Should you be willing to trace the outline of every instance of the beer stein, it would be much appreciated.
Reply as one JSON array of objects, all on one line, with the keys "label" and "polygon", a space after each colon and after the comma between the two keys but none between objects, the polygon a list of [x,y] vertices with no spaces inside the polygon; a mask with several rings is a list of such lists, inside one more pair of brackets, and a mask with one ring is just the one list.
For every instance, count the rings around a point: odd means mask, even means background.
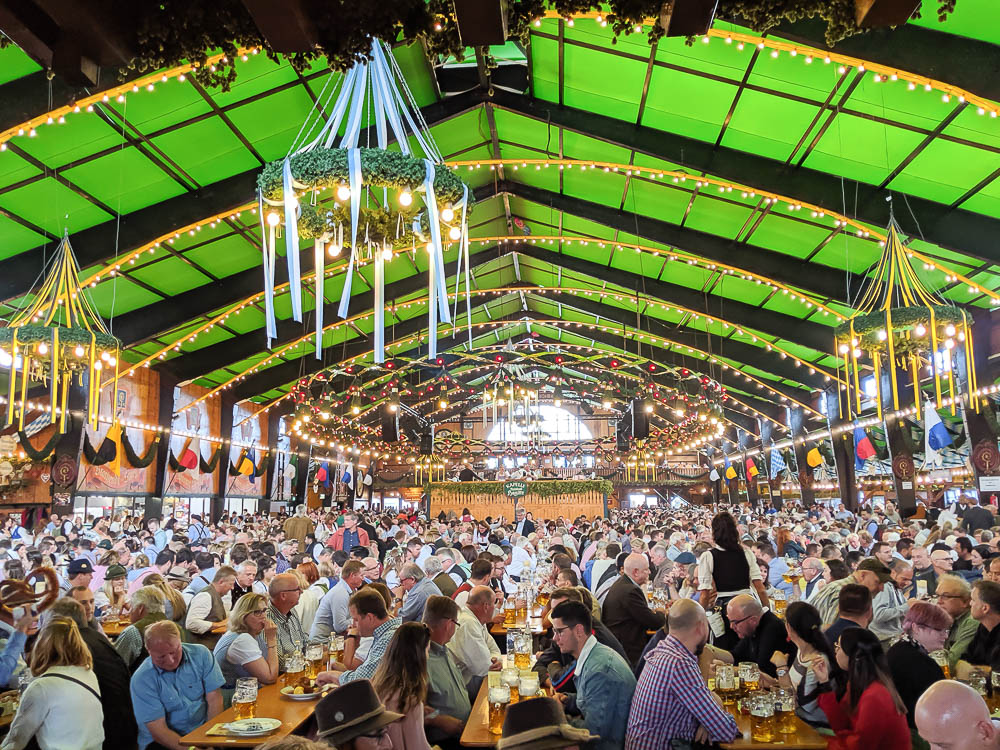
[{"label": "beer stein", "polygon": [[250,719],[255,718],[256,712],[256,705],[258,694],[258,682],[256,678],[250,677],[237,679],[232,702],[235,720]]}]

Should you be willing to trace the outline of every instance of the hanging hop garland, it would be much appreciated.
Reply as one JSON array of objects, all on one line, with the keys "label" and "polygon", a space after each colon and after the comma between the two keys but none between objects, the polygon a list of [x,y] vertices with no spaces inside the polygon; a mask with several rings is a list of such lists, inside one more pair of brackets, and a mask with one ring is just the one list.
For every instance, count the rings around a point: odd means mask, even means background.
[{"label": "hanging hop garland", "polygon": [[[909,339],[898,334],[921,325],[928,329],[931,324],[929,307],[921,306],[891,308],[893,331],[893,344],[894,352],[897,357],[928,353],[930,346],[930,337],[926,335]],[[850,337],[852,321],[859,348],[868,352],[880,352],[887,349],[887,342],[879,339],[879,332],[885,330],[886,317],[882,310],[858,316],[841,324],[835,328],[835,337],[846,339]],[[933,309],[936,323],[962,324],[964,320],[962,312],[959,308],[948,305],[935,305]]]}]

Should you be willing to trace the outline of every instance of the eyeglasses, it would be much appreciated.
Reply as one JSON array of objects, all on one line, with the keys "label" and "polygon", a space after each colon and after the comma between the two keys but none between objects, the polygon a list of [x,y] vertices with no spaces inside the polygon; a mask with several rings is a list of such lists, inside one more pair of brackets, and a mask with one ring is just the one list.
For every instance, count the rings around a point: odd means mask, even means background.
[{"label": "eyeglasses", "polygon": [[744,617],[737,620],[730,620],[730,626],[732,627],[737,625],[747,620],[751,619],[756,615],[749,615],[751,616]]},{"label": "eyeglasses", "polygon": [[250,614],[261,616],[259,615],[266,615],[268,611],[268,609],[264,608],[266,609],[256,609],[251,611]]}]

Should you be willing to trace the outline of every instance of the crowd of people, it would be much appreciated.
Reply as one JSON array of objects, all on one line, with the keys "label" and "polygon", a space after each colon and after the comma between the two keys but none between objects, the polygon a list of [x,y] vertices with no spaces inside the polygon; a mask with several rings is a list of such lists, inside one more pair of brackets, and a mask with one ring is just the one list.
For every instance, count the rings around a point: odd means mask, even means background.
[{"label": "crowd of people", "polygon": [[[308,644],[342,635],[343,651],[315,680],[331,690],[315,706],[315,734],[324,747],[423,750],[457,747],[483,679],[503,665],[506,642],[490,632],[504,617],[504,602],[526,582],[547,601],[533,667],[549,695],[509,707],[499,748],[562,747],[651,750],[733,741],[741,730],[710,684],[721,664],[755,663],[762,687],[793,691],[798,718],[828,737],[831,749],[1000,748],[985,699],[1000,667],[1000,534],[994,507],[963,502],[902,516],[891,502],[853,512],[841,506],[742,506],[617,510],[608,517],[535,519],[521,507],[508,519],[453,514],[434,517],[298,507],[291,515],[226,514],[221,519],[51,516],[32,529],[9,517],[0,536],[3,578],[22,579],[36,568],[51,568],[59,579],[60,597],[38,617],[27,607],[0,611],[0,684],[21,691],[19,706],[0,750],[186,749],[182,738],[230,706],[238,679],[252,677],[261,685],[274,684]],[[103,632],[108,620],[129,623],[112,642]],[[291,738],[276,746],[307,747],[307,739]]]}]

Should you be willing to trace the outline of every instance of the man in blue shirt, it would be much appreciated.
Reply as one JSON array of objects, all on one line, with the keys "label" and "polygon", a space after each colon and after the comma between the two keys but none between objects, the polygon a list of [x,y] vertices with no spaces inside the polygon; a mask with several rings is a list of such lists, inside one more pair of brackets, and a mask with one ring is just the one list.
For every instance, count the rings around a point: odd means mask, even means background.
[{"label": "man in blue shirt", "polygon": [[758,556],[767,563],[769,572],[768,579],[770,585],[784,592],[787,597],[792,595],[794,584],[784,581],[783,575],[789,571],[789,566],[782,557],[776,557],[774,547],[768,542],[762,541],[754,544],[754,548]]},{"label": "man in blue shirt", "polygon": [[319,604],[310,632],[310,640],[326,640],[332,631],[339,634],[346,633],[353,622],[349,610],[349,601],[353,593],[363,585],[363,562],[356,560],[348,560],[343,567],[340,581],[325,594]]},{"label": "man in blue shirt", "polygon": [[224,683],[223,675],[211,651],[199,644],[182,643],[180,631],[175,622],[164,620],[149,625],[145,632],[145,643],[149,656],[132,676],[130,686],[134,709],[139,731],[138,746],[142,750],[152,743],[169,748],[185,747],[179,740],[223,710],[223,701],[220,689]]}]

